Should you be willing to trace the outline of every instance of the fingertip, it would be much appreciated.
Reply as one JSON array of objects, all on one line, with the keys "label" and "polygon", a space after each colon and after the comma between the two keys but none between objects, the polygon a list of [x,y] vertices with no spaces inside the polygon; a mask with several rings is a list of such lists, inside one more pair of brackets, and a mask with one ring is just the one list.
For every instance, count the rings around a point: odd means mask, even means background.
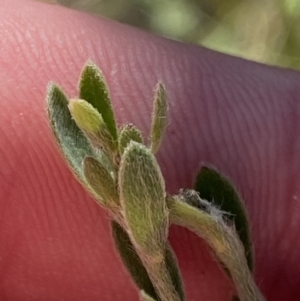
[{"label": "fingertip", "polygon": [[[17,259],[6,282],[11,294],[18,284],[14,271],[28,278],[25,287],[34,281],[45,289],[36,295],[41,299],[45,299],[52,283],[62,298],[76,297],[77,287],[81,286],[81,298],[95,298],[103,293],[108,299],[115,281],[120,285],[112,290],[117,294],[118,287],[124,290],[129,301],[135,294],[131,287],[127,290],[129,281],[113,262],[115,258],[111,253],[112,248],[104,214],[92,201],[72,177],[55,146],[45,112],[45,94],[48,83],[52,81],[61,85],[69,96],[76,96],[78,79],[83,66],[89,58],[100,67],[106,78],[119,122],[133,122],[145,133],[149,131],[151,117],[153,92],[158,79],[165,83],[170,102],[170,123],[165,140],[158,155],[170,192],[176,192],[178,188],[191,186],[201,161],[211,163],[230,176],[242,191],[255,223],[254,231],[260,250],[267,250],[269,245],[261,233],[268,212],[271,221],[268,204],[260,201],[271,199],[275,208],[280,211],[276,179],[270,183],[267,179],[278,173],[277,166],[285,163],[280,154],[286,150],[271,147],[268,141],[285,140],[286,128],[282,126],[289,119],[288,106],[293,109],[299,94],[298,74],[251,63],[196,47],[156,37],[133,28],[63,8],[33,2],[4,0],[0,10],[0,34],[1,90],[0,133],[1,137],[0,166],[6,188],[0,192],[1,206],[11,205],[2,221],[7,230],[1,237],[1,241],[12,247],[17,232],[27,235],[22,247],[13,254]],[[184,273],[190,282],[193,298],[201,293],[196,289],[204,289],[207,299],[217,298],[217,292],[213,292],[205,280],[216,281],[224,294],[228,294],[230,287],[209,258],[209,252],[201,252],[205,247],[194,237],[183,230],[177,230],[173,237],[180,259],[184,261]],[[195,261],[200,265],[202,260],[206,261],[201,270],[202,284],[196,283],[197,273],[194,269]],[[74,268],[59,274],[60,283],[54,280],[61,267],[71,267],[75,258]],[[44,276],[40,283],[37,274],[25,272],[35,268]],[[271,266],[278,256],[273,251],[268,261]],[[109,285],[105,275],[110,269],[119,276],[109,276]],[[73,240],[70,256],[63,257]],[[40,258],[47,257],[39,270]],[[58,262],[52,270],[52,257]],[[78,276],[72,285],[72,276],[75,272]],[[98,276],[99,266],[106,272]],[[266,262],[261,253],[259,262]],[[64,202],[73,207],[71,212]],[[63,283],[67,278],[67,285],[63,288]],[[289,98],[285,104],[280,100]],[[96,268],[94,262],[101,262]],[[287,131],[293,131],[292,125]]]}]

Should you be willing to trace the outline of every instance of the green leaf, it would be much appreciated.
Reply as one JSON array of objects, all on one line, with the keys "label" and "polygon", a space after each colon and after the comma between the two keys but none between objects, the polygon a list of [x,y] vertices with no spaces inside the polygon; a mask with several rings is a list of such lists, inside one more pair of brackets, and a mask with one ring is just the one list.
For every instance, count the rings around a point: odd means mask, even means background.
[{"label": "green leaf", "polygon": [[167,126],[167,122],[168,104],[167,99],[166,92],[165,88],[163,84],[159,83],[157,86],[154,101],[154,106],[152,115],[152,119],[150,135],[149,139],[151,143],[151,149],[154,154],[158,151],[163,139],[164,134]]},{"label": "green leaf", "polygon": [[139,294],[140,298],[140,301],[157,301],[154,299],[145,292],[142,290],[141,292],[140,290],[140,296]]},{"label": "green leaf", "polygon": [[138,287],[146,292],[151,297],[158,300],[158,297],[146,270],[135,250],[126,231],[116,222],[112,220],[111,225],[112,229],[112,233],[117,249],[125,266],[129,272],[132,278]]},{"label": "green leaf", "polygon": [[143,144],[143,137],[141,131],[133,125],[131,124],[127,124],[123,126],[119,132],[119,150],[120,154],[123,154],[125,148],[126,148],[130,141],[135,141],[139,143]]},{"label": "green leaf", "polygon": [[47,97],[47,110],[52,130],[55,136],[57,142],[65,158],[74,172],[75,174],[82,183],[86,184],[85,178],[83,174],[82,165],[83,158],[87,156],[98,157],[98,156],[94,151],[89,142],[82,132],[77,126],[75,122],[72,118],[69,111],[67,98],[60,88],[56,85],[52,85],[48,88]]},{"label": "green leaf", "polygon": [[119,199],[118,194],[115,183],[112,176],[106,168],[97,160],[92,157],[86,157],[83,162],[83,170],[86,181],[94,192],[94,194],[98,196],[97,199],[100,203],[106,207],[112,208],[117,206],[119,203]]},{"label": "green leaf", "polygon": [[148,148],[141,144],[131,141],[125,150],[121,158],[119,173],[119,182],[120,200],[125,220],[130,229],[131,239],[135,242],[134,246],[149,256],[159,256],[164,252],[168,227],[168,213],[165,201],[165,183],[158,165],[154,156]]},{"label": "green leaf", "polygon": [[185,300],[185,296],[183,286],[181,274],[178,266],[177,259],[173,250],[170,244],[168,244],[166,250],[166,258],[165,256],[166,261],[166,265],[170,274],[175,289],[179,295],[181,300],[183,301]]},{"label": "green leaf", "polygon": [[98,131],[102,130],[101,129],[105,124],[103,119],[100,113],[90,104],[84,100],[80,99],[70,99],[69,101],[69,105],[68,105],[70,112],[78,127],[85,132],[96,135]]},{"label": "green leaf", "polygon": [[114,140],[108,129],[106,124],[103,119],[100,113],[90,104],[84,100],[80,99],[71,99],[68,106],[72,116],[75,121],[77,125],[84,133],[89,139],[93,145],[97,148],[103,149],[109,158],[113,161],[115,156],[117,152],[117,141]]},{"label": "green leaf", "polygon": [[201,198],[213,203],[215,205],[220,207],[220,209],[229,213],[230,213],[227,218],[233,221],[235,225],[238,234],[244,246],[249,269],[253,271],[253,260],[252,245],[249,230],[249,226],[245,209],[241,199],[232,184],[225,177],[220,175],[217,171],[210,169],[206,167],[202,167],[200,171],[197,176],[195,184],[194,189],[199,192]]},{"label": "green leaf", "polygon": [[[147,295],[151,296],[154,299],[159,300],[151,281],[145,268],[135,250],[126,231],[116,222],[113,220],[111,224],[112,228],[112,232],[116,246],[123,262],[130,274],[132,278],[138,287],[140,289],[145,291]],[[167,268],[168,268],[173,283],[176,290],[179,294],[182,301],[185,300],[182,281],[180,273],[178,266],[176,257],[170,245],[168,243],[166,250],[166,257],[165,259]]]},{"label": "green leaf", "polygon": [[89,103],[100,113],[103,119],[106,124],[109,131],[114,140],[117,141],[117,127],[114,114],[112,107],[108,89],[106,84],[105,79],[102,73],[96,65],[90,62],[88,62],[84,68],[81,76],[79,85],[80,97],[78,97],[85,100]]}]

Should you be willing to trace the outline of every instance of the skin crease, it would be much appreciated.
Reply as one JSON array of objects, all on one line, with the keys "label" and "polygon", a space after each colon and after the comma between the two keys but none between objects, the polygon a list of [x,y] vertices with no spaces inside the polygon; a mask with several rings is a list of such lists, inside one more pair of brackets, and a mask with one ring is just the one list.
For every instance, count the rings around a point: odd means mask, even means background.
[{"label": "skin crease", "polygon": [[[45,103],[46,87],[50,80],[59,83],[69,96],[77,96],[76,84],[84,63],[90,59],[100,66],[107,79],[119,123],[134,122],[147,135],[149,129],[153,90],[157,81],[162,80],[166,85],[170,102],[170,119],[166,137],[158,156],[169,192],[176,193],[181,187],[191,187],[194,178],[202,163],[214,166],[233,181],[245,201],[249,214],[256,258],[256,280],[268,301],[300,300],[300,250],[299,233],[300,228],[299,153],[299,131],[300,76],[297,72],[264,66],[197,47],[171,41],[119,24],[55,6],[26,1],[2,0],[0,10],[0,271],[0,299],[4,301],[61,300],[109,301],[114,300],[138,300],[137,293],[114,248],[109,231],[109,220],[104,210],[97,205],[74,178],[64,162],[56,146],[46,118]],[[172,226],[170,240],[178,256],[187,294],[187,300],[229,300],[233,289],[216,264],[202,241],[184,229]]]}]

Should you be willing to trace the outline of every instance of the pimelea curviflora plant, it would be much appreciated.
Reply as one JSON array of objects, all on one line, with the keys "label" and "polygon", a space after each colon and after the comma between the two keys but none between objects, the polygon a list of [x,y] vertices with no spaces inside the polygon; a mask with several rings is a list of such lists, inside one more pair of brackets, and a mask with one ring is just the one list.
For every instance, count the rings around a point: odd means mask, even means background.
[{"label": "pimelea curviflora plant", "polygon": [[232,296],[232,300],[251,301],[264,299],[253,279],[253,255],[247,219],[243,204],[230,182],[213,169],[203,167],[198,174],[195,183],[194,189],[181,189],[177,195],[170,195],[166,192],[164,179],[155,156],[161,144],[167,123],[168,104],[165,87],[162,83],[158,83],[155,93],[151,127],[148,142],[144,142],[141,131],[132,124],[126,124],[119,127],[116,122],[107,86],[101,71],[93,63],[87,62],[80,77],[78,98],[69,100],[58,86],[52,85],[48,88],[47,101],[48,117],[58,145],[73,173],[82,184],[94,197],[97,202],[107,210],[111,218],[112,235],[123,262],[140,291],[140,299],[146,301],[185,301],[183,285],[176,257],[168,241],[168,229],[172,223],[188,228],[202,238],[210,247],[215,257],[236,288],[236,295]]}]

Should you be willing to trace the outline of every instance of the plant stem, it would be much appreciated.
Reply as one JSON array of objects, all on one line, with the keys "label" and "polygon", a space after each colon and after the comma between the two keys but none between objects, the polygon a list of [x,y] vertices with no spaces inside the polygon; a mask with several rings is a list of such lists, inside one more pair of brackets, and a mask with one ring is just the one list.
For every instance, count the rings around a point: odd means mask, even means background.
[{"label": "plant stem", "polygon": [[165,256],[163,255],[159,258],[153,262],[153,258],[147,258],[144,254],[140,254],[145,267],[156,291],[159,296],[161,301],[181,301],[181,300],[175,288],[171,278],[170,274],[166,265]]},{"label": "plant stem", "polygon": [[212,249],[216,256],[225,266],[228,270],[237,290],[240,301],[261,301],[265,300],[258,288],[248,267],[243,246],[234,228],[229,226],[222,220],[217,220],[207,213],[191,206],[182,201],[176,197],[167,197],[167,204],[170,211],[170,222],[187,228],[195,233],[206,241]]},{"label": "plant stem", "polygon": [[[127,224],[119,214],[113,214],[113,219],[127,232],[129,237],[131,240],[135,250],[143,264],[154,287],[157,294],[160,298],[160,301],[182,301],[175,287],[168,269],[166,265],[166,250],[161,252],[161,254],[155,256],[146,254],[140,248],[131,237],[130,233],[127,229]],[[169,249],[169,254],[171,251]],[[168,245],[165,246],[168,248]]]}]

